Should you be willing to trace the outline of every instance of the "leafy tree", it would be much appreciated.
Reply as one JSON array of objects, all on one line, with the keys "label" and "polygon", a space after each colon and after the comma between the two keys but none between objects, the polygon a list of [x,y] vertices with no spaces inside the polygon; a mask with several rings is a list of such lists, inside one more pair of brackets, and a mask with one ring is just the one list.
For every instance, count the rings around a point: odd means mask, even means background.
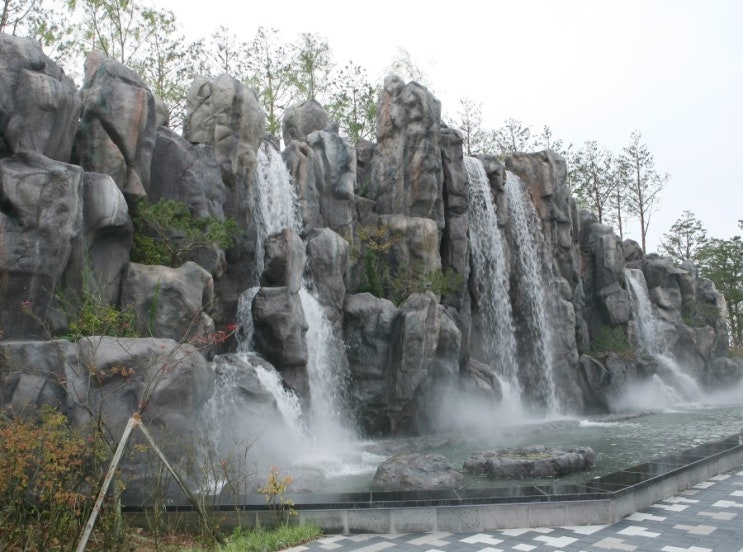
[{"label": "leafy tree", "polygon": [[153,205],[145,199],[139,199],[135,205],[132,216],[135,229],[134,241],[131,254],[132,261],[144,264],[178,267],[186,260],[188,255],[198,249],[215,244],[222,249],[229,248],[240,231],[237,224],[233,219],[219,220],[213,217],[195,217],[190,213],[186,204],[178,201],[162,199]]},{"label": "leafy tree", "polygon": [[708,240],[699,248],[698,255],[700,273],[714,282],[717,288],[723,295],[727,304],[731,333],[731,346],[738,348],[743,347],[743,238],[738,235],[726,240],[714,238]]},{"label": "leafy tree", "polygon": [[458,112],[459,120],[454,123],[463,132],[465,153],[468,157],[478,153],[484,153],[486,138],[486,133],[482,128],[482,122],[481,103],[476,103],[472,100],[468,98],[460,98],[460,109]]},{"label": "leafy tree", "polygon": [[248,84],[255,88],[260,102],[267,116],[268,131],[275,136],[280,134],[283,112],[294,100],[294,87],[296,79],[295,62],[295,52],[293,47],[282,44],[277,29],[268,30],[259,26],[255,37],[248,47],[246,62],[249,73]]},{"label": "leafy tree", "polygon": [[424,72],[416,62],[414,62],[410,54],[407,50],[398,47],[397,55],[392,61],[388,68],[388,72],[397,75],[406,82],[413,81],[431,90],[426,76]]},{"label": "leafy tree", "polygon": [[607,211],[610,207],[618,183],[613,174],[613,158],[611,154],[606,148],[600,147],[596,141],[589,140],[585,142],[582,148],[576,152],[571,173],[572,189],[580,202],[597,215],[599,222],[604,223],[607,217]]},{"label": "leafy tree", "polygon": [[628,212],[637,218],[640,224],[641,245],[643,252],[646,252],[646,237],[652,215],[659,207],[660,193],[668,180],[668,175],[661,175],[655,170],[654,158],[647,147],[642,141],[642,134],[638,131],[634,131],[631,135],[629,145],[625,147],[620,157],[623,173],[626,178],[624,182],[626,186],[624,196]]},{"label": "leafy tree", "polygon": [[501,155],[506,155],[514,153],[528,151],[533,148],[532,143],[531,130],[529,126],[525,126],[519,121],[513,118],[509,118],[504,121],[503,126],[495,131],[493,135],[494,144],[497,152]]},{"label": "leafy tree", "polygon": [[330,91],[330,99],[326,109],[330,117],[339,123],[340,133],[346,134],[353,144],[361,139],[369,139],[374,135],[376,126],[377,101],[381,87],[372,85],[369,81],[366,70],[350,62],[339,71],[335,73]]},{"label": "leafy tree", "polygon": [[707,241],[706,230],[700,220],[689,210],[685,210],[682,214],[673,224],[667,233],[663,234],[660,247],[660,251],[673,259],[675,263],[679,264],[685,260],[690,260],[697,264],[700,251],[704,246]]},{"label": "leafy tree", "polygon": [[330,54],[330,47],[326,41],[310,33],[303,33],[295,47],[296,55],[294,59],[295,66],[292,77],[298,98],[322,101],[330,83],[330,76],[333,66]]},{"label": "leafy tree", "polygon": [[249,44],[241,40],[225,26],[219,26],[214,30],[209,39],[200,41],[193,46],[193,57],[199,60],[197,64],[197,71],[202,74],[211,78],[215,78],[222,74],[226,73],[241,81],[249,77],[249,68],[247,62]]}]

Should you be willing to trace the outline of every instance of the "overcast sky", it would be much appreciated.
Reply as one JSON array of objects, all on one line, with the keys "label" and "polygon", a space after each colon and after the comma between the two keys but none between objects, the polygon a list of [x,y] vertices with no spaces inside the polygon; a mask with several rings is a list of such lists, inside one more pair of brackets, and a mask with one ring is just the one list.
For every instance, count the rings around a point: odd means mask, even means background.
[{"label": "overcast sky", "polygon": [[[294,41],[301,32],[315,33],[329,41],[335,63],[355,62],[381,83],[387,68],[403,48],[426,74],[430,88],[442,102],[443,112],[454,118],[464,96],[482,104],[483,127],[496,129],[510,116],[530,125],[535,133],[550,125],[555,137],[579,146],[591,138],[618,154],[633,130],[639,130],[655,158],[657,170],[671,174],[658,212],[652,216],[647,249],[655,251],[662,236],[686,208],[703,221],[711,237],[727,238],[739,233],[736,220],[743,217],[743,155],[743,0],[734,0],[463,0],[436,4],[430,1],[380,0],[367,2],[329,1],[235,2],[231,0],[212,0],[191,6],[182,0],[154,0],[156,5],[172,10],[189,38],[207,36],[219,25],[229,26],[242,40],[252,39],[258,26],[278,29],[285,42]],[[639,240],[638,223],[631,221],[624,236]]]}]

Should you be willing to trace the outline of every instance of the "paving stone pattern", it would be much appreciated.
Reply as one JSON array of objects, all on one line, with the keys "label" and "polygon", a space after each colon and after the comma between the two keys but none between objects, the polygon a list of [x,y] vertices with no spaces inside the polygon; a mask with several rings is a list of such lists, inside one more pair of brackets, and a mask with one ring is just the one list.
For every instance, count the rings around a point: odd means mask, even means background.
[{"label": "paving stone pattern", "polygon": [[412,551],[427,552],[549,552],[612,551],[635,552],[743,552],[743,471],[739,468],[728,473],[719,475],[627,517],[613,525],[513,529],[484,533],[441,533],[381,535],[330,535],[303,546],[291,548],[288,552],[321,551],[344,552]]}]

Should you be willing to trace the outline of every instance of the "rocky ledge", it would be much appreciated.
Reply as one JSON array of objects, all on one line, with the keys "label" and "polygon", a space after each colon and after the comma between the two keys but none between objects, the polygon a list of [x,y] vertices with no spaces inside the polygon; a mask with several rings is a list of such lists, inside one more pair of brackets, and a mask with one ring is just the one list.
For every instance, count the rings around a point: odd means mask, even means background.
[{"label": "rocky ledge", "polygon": [[465,473],[476,475],[485,475],[490,477],[513,478],[532,478],[555,477],[586,470],[595,466],[595,452],[589,447],[558,449],[550,448],[543,446],[531,446],[511,449],[502,449],[473,453],[465,462],[463,468]]},{"label": "rocky ledge", "polygon": [[402,453],[391,457],[379,466],[373,480],[373,488],[381,490],[432,490],[458,487],[462,483],[464,475],[455,469],[444,456],[430,453]]}]

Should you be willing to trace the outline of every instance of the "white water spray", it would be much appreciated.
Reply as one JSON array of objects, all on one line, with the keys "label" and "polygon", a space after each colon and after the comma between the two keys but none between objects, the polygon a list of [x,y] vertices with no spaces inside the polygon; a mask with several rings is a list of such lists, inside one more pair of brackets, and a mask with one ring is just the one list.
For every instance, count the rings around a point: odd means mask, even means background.
[{"label": "white water spray", "polygon": [[521,349],[529,351],[529,359],[523,369],[528,370],[530,386],[534,388],[534,400],[549,413],[555,413],[557,407],[552,367],[553,363],[551,339],[551,333],[547,318],[548,307],[546,291],[551,274],[550,264],[545,260],[545,247],[541,222],[532,203],[529,199],[522,183],[518,177],[510,171],[506,171],[505,191],[508,203],[509,229],[511,233],[512,259],[516,269],[517,283],[516,293],[511,295],[517,303],[517,309],[523,320],[520,338],[526,346]]},{"label": "white water spray", "polygon": [[694,401],[702,398],[703,392],[694,378],[687,374],[667,349],[666,335],[671,329],[668,324],[656,315],[649,297],[646,283],[643,272],[638,269],[626,269],[625,276],[631,291],[637,317],[634,321],[640,343],[638,344],[645,353],[653,357],[658,365],[658,372],[654,378],[653,385],[657,388],[658,396],[662,397],[666,406],[686,401]]},{"label": "white water spray", "polygon": [[487,360],[491,361],[502,383],[503,401],[520,403],[521,390],[518,380],[518,368],[515,332],[509,294],[509,270],[501,231],[498,225],[497,216],[485,168],[480,160],[472,157],[464,157],[469,183],[470,257],[480,315],[482,322],[484,354]]}]

